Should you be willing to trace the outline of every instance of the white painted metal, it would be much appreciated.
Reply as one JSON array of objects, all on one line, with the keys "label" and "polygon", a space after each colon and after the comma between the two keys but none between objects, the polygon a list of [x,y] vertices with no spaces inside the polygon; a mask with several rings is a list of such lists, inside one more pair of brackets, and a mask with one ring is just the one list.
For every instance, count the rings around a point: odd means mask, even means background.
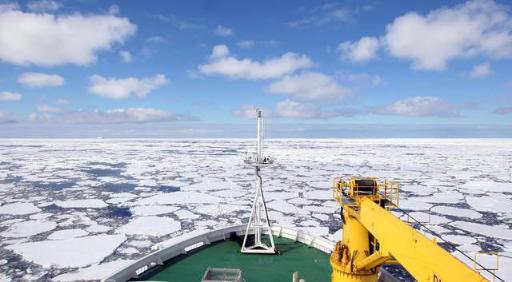
[{"label": "white painted metal", "polygon": [[[155,246],[157,250],[150,254],[120,269],[113,269],[111,273],[104,277],[98,277],[98,280],[104,281],[115,282],[127,281],[130,279],[135,278],[142,273],[172,258],[188,252],[196,248],[229,238],[231,233],[234,232],[239,236],[244,235],[244,225],[237,225],[210,231],[196,231],[161,243]],[[321,237],[317,237],[301,230],[296,230],[286,227],[274,225],[271,229],[274,236],[282,237],[303,243],[328,254],[332,252],[336,243]]]},{"label": "white painted metal", "polygon": [[[262,151],[263,143],[263,138],[262,113],[260,109],[256,109],[257,123],[257,140],[256,144],[257,150],[255,160],[253,164],[255,168],[256,181],[255,186],[255,195],[250,217],[247,226],[241,250],[242,253],[263,253],[272,254],[276,252],[267,210],[262,188],[262,181],[260,173],[260,169],[264,165],[271,163],[271,158],[267,157],[263,157]],[[270,244],[262,241],[262,236],[268,236]],[[252,245],[247,238],[252,235],[254,235],[254,242]],[[250,163],[247,160],[246,163]]]}]

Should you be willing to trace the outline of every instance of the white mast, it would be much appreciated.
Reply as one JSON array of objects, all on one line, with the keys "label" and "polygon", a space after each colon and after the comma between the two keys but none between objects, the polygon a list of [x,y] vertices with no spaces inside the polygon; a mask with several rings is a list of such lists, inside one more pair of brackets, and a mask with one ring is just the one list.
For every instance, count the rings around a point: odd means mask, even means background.
[{"label": "white mast", "polygon": [[[269,157],[263,157],[262,151],[263,143],[263,138],[262,113],[260,109],[256,109],[257,123],[257,133],[256,156],[253,158],[250,157],[245,160],[246,163],[254,165],[256,177],[255,196],[243,243],[241,250],[242,253],[264,253],[271,254],[275,253],[275,246],[270,225],[270,221],[268,215],[262,189],[262,180],[260,174],[260,170],[262,166],[269,165],[274,161]],[[270,242],[262,242],[262,235],[268,235]],[[253,233],[254,237],[254,241],[253,243],[248,240]]]}]

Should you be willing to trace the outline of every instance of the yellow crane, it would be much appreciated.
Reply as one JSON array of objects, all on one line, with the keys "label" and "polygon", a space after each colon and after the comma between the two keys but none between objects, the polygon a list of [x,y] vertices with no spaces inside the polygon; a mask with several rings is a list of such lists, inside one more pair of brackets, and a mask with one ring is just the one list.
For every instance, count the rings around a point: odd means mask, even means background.
[{"label": "yellow crane", "polygon": [[352,177],[348,179],[339,178],[334,180],[334,197],[341,207],[341,215],[343,223],[342,240],[337,242],[336,247],[330,258],[330,263],[332,267],[332,282],[377,282],[380,268],[383,264],[401,264],[418,282],[461,282],[489,281],[477,271],[471,268],[439,246],[436,240],[428,238],[401,220],[390,212],[390,208],[398,207],[399,191],[397,183],[385,181],[379,184],[375,178],[356,178]]}]

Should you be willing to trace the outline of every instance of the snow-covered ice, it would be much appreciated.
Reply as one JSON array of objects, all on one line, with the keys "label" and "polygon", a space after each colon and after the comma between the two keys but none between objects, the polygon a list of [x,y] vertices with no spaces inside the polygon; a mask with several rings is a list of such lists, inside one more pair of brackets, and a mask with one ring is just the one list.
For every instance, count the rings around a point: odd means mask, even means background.
[{"label": "snow-covered ice", "polygon": [[150,205],[148,206],[135,206],[130,208],[131,212],[135,215],[141,216],[145,216],[158,215],[171,213],[176,211],[180,208],[178,207],[159,205]]},{"label": "snow-covered ice", "polygon": [[436,206],[431,209],[432,213],[433,212],[441,214],[453,216],[466,218],[477,219],[482,217],[482,214],[476,211],[470,209],[466,209],[447,206]]},{"label": "snow-covered ice", "polygon": [[0,234],[1,236],[6,237],[14,238],[27,237],[35,235],[41,233],[53,230],[57,225],[53,222],[49,221],[31,220],[29,221],[25,221],[12,224],[8,229]]},{"label": "snow-covered ice", "polygon": [[107,262],[100,265],[94,265],[81,269],[77,271],[63,274],[56,277],[51,280],[58,281],[83,281],[98,280],[102,278],[105,278],[114,271],[122,268],[128,265],[134,261],[128,260],[117,260],[115,261]]},{"label": "snow-covered ice", "polygon": [[495,238],[499,238],[508,240],[512,240],[512,230],[510,227],[502,225],[490,225],[492,226],[477,223],[461,221],[453,222],[453,226],[457,227],[461,229],[469,232],[487,236],[491,235],[491,237]]},{"label": "snow-covered ice", "polygon": [[82,237],[63,240],[53,240],[32,242],[12,245],[7,246],[6,249],[11,250],[21,255],[27,260],[48,268],[53,265],[61,267],[83,267],[91,264],[98,263],[113,252],[120,244],[126,240],[125,235],[95,235],[97,236]]},{"label": "snow-covered ice", "polygon": [[88,232],[81,229],[68,229],[66,230],[62,230],[56,231],[49,235],[48,239],[52,240],[71,239],[69,238],[81,237],[85,236],[89,234]]},{"label": "snow-covered ice", "polygon": [[103,200],[97,199],[83,199],[81,200],[76,200],[60,201],[56,201],[55,204],[56,205],[63,208],[103,208],[109,206]]},{"label": "snow-covered ice", "polygon": [[165,205],[179,204],[196,203],[217,203],[222,201],[222,199],[204,193],[194,192],[176,192],[172,193],[164,193],[155,195],[151,197],[145,198],[138,201],[137,204],[142,205],[148,205],[152,204]]},{"label": "snow-covered ice", "polygon": [[42,211],[32,203],[26,203],[19,202],[15,203],[7,204],[0,206],[0,214],[21,215],[31,214],[36,213]]},{"label": "snow-covered ice", "polygon": [[161,236],[166,235],[177,231],[181,229],[181,224],[173,219],[167,217],[148,216],[144,217],[138,217],[132,220],[127,224],[123,226],[118,229],[118,233],[134,235],[138,235]]}]

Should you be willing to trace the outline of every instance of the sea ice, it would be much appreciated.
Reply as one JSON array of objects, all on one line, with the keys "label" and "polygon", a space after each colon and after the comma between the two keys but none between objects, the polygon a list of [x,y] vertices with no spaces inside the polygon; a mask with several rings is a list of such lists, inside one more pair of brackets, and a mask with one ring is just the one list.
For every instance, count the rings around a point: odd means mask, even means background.
[{"label": "sea ice", "polygon": [[133,219],[127,224],[119,228],[116,232],[123,234],[136,235],[163,236],[181,230],[181,224],[173,219],[168,217],[148,216],[145,217],[138,217]]},{"label": "sea ice", "polygon": [[151,241],[147,240],[133,240],[128,242],[128,245],[133,246],[139,248],[147,248],[153,245],[153,243]]},{"label": "sea ice", "polygon": [[446,234],[441,237],[449,242],[459,245],[468,245],[476,243],[477,241],[476,239],[470,236],[464,235],[456,235]]},{"label": "sea ice", "polygon": [[298,197],[298,193],[288,192],[264,192],[265,201],[266,200],[284,200]]},{"label": "sea ice", "polygon": [[329,218],[329,216],[324,214],[312,214],[312,216],[323,221],[328,220]]},{"label": "sea ice", "polygon": [[456,227],[470,232],[479,234],[495,238],[500,238],[508,240],[512,240],[512,231],[510,228],[503,226],[491,225],[487,225],[476,223],[460,221],[456,221],[451,224]]},{"label": "sea ice", "polygon": [[[420,223],[437,225],[447,223],[452,221],[444,217],[435,215],[429,213],[423,212],[412,212],[408,214],[420,222]],[[407,216],[408,215],[403,216],[405,217],[401,217],[406,220]],[[411,222],[413,222],[412,219]]]},{"label": "sea ice", "polygon": [[318,200],[331,200],[333,197],[333,192],[330,190],[312,190],[314,191],[309,191],[305,193],[305,197],[309,199]]},{"label": "sea ice", "polygon": [[126,240],[125,235],[98,235],[92,236],[60,240],[50,240],[16,244],[5,247],[21,255],[27,260],[46,267],[54,266],[63,267],[82,267],[100,262],[114,251],[120,244]]},{"label": "sea ice", "polygon": [[130,210],[134,215],[141,216],[145,216],[158,215],[171,213],[176,211],[180,208],[177,207],[161,205],[149,205],[147,206],[135,206],[130,208]]},{"label": "sea ice", "polygon": [[427,210],[432,207],[432,205],[424,201],[423,197],[413,197],[405,199],[399,201],[399,203],[398,207],[402,209],[411,210]]},{"label": "sea ice", "polygon": [[42,211],[32,203],[26,203],[19,202],[15,203],[7,204],[0,206],[0,214],[22,215],[31,214],[36,213]]},{"label": "sea ice", "polygon": [[314,206],[310,205],[312,206],[303,206],[302,208],[309,211],[317,213],[325,213],[330,214],[334,213],[339,209],[338,207],[320,206]]},{"label": "sea ice", "polygon": [[74,272],[65,273],[55,277],[51,280],[56,281],[85,281],[102,280],[112,273],[119,269],[121,269],[134,262],[130,260],[117,260],[109,262],[97,265],[93,265],[79,270]]},{"label": "sea ice", "polygon": [[201,179],[201,182],[192,184],[187,186],[183,186],[182,189],[184,191],[200,191],[219,190],[232,189],[237,190],[241,188],[238,184],[235,183],[230,180],[226,180],[214,178],[203,178],[205,179]]},{"label": "sea ice", "polygon": [[309,212],[294,205],[290,204],[285,201],[281,200],[276,200],[278,201],[273,201],[267,204],[268,208],[282,213],[295,214],[309,214]]},{"label": "sea ice", "polygon": [[463,200],[465,196],[461,194],[461,193],[449,191],[442,191],[444,192],[437,193],[431,196],[429,196],[425,197],[426,202],[433,203],[457,203]]},{"label": "sea ice", "polygon": [[512,183],[504,183],[486,180],[471,180],[473,181],[469,181],[462,185],[460,187],[465,190],[465,192],[473,193],[494,192],[512,192]]},{"label": "sea ice", "polygon": [[52,240],[71,239],[69,238],[82,237],[88,235],[89,233],[81,229],[69,229],[65,230],[62,230],[56,231],[49,235],[47,239]]},{"label": "sea ice", "polygon": [[477,211],[487,212],[504,213],[511,213],[512,209],[512,200],[504,198],[487,196],[466,196],[466,202]]},{"label": "sea ice", "polygon": [[191,219],[195,219],[199,218],[199,215],[193,213],[187,210],[181,210],[174,212],[178,218],[182,220]]},{"label": "sea ice", "polygon": [[108,231],[112,229],[112,227],[95,223],[93,223],[85,229],[87,230],[85,231],[92,233],[103,233]]},{"label": "sea ice", "polygon": [[469,218],[474,219],[480,218],[482,215],[480,213],[470,209],[466,209],[453,207],[445,206],[436,206],[431,209],[432,212],[453,216]]},{"label": "sea ice", "polygon": [[63,208],[103,208],[109,206],[103,200],[97,199],[82,199],[80,200],[72,200],[60,201],[56,201],[55,204],[56,205]]},{"label": "sea ice", "polygon": [[8,230],[7,230],[0,234],[4,237],[16,238],[27,237],[35,235],[40,233],[47,232],[53,230],[56,226],[56,222],[47,221],[31,220],[29,221],[19,222],[11,225]]},{"label": "sea ice", "polygon": [[138,205],[148,205],[155,204],[166,205],[179,204],[202,203],[219,203],[223,201],[222,199],[217,197],[211,196],[207,194],[196,192],[174,192],[172,193],[165,193],[159,194],[146,198],[142,199],[137,202]]}]

